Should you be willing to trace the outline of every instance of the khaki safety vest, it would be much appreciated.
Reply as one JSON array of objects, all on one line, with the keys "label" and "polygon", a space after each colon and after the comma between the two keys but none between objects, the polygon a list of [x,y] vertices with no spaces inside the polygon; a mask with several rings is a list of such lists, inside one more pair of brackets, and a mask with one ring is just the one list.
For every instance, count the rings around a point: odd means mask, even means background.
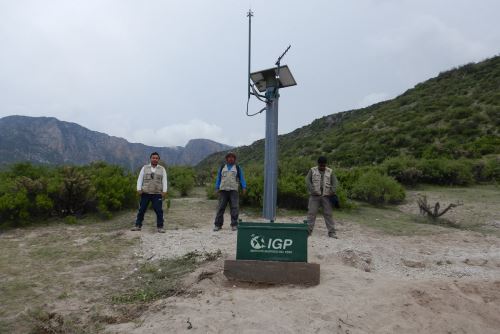
[{"label": "khaki safety vest", "polygon": [[239,188],[239,181],[237,175],[237,166],[235,165],[234,164],[231,170],[229,170],[227,164],[225,164],[221,171],[221,180],[219,188],[220,190],[229,191],[236,190],[236,192]]},{"label": "khaki safety vest", "polygon": [[[163,190],[163,177],[164,169],[161,165],[157,165],[156,170],[153,174],[151,165],[145,165],[144,168],[144,174],[142,188],[142,192],[150,194],[161,194]],[[154,177],[152,176],[154,173]]]},{"label": "khaki safety vest", "polygon": [[331,181],[332,169],[327,167],[324,172],[323,183],[322,182],[321,172],[319,171],[318,167],[311,168],[312,174],[312,187],[311,194],[317,196],[329,196],[333,194]]}]

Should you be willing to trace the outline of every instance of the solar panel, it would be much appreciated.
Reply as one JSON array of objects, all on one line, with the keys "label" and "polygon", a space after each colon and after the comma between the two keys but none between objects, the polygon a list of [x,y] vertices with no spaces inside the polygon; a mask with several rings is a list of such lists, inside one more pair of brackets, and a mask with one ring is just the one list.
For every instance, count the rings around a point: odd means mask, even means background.
[{"label": "solar panel", "polygon": [[[265,92],[268,87],[273,87],[276,85],[277,67],[272,68],[256,72],[250,74],[250,78],[254,83],[257,88],[260,92]],[[284,66],[280,66],[279,88],[282,88],[297,85],[297,84],[290,70],[287,65],[282,65]]]}]

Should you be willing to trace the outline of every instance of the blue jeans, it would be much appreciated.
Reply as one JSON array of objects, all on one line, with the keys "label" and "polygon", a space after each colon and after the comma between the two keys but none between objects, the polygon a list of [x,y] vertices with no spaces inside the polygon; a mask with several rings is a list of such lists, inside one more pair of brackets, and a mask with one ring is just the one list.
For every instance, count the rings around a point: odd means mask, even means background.
[{"label": "blue jeans", "polygon": [[142,193],[141,195],[139,211],[137,217],[135,225],[142,228],[142,223],[144,219],[144,216],[148,206],[149,202],[152,202],[152,206],[156,214],[157,220],[157,228],[163,228],[164,218],[163,220],[162,198],[161,194],[152,194]]}]

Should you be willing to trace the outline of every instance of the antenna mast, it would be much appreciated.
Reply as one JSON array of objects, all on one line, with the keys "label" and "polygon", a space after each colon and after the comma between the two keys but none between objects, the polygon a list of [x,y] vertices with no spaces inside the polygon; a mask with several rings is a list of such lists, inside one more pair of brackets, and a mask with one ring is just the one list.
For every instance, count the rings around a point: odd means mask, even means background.
[{"label": "antenna mast", "polygon": [[253,13],[250,8],[246,16],[249,18],[249,29],[248,48],[248,88],[247,86],[248,92],[248,100],[250,99],[251,89],[251,80],[250,76],[251,68],[251,18],[253,17]]},{"label": "antenna mast", "polygon": [[[278,67],[253,73],[251,73],[251,21],[253,14],[250,8],[247,14],[249,21],[248,62],[248,83],[247,108],[246,112],[247,116],[254,116],[266,110],[265,160],[264,158],[264,193],[263,216],[271,222],[274,222],[276,215],[277,191],[278,166],[277,161],[278,151],[278,113],[279,89],[285,87],[297,85],[287,66],[281,66],[282,59],[289,50],[291,46],[289,45],[283,53],[278,58],[275,64]],[[255,113],[249,115],[249,103],[252,95],[267,105]],[[261,92],[265,92],[265,96],[258,93],[257,89]],[[283,73],[283,79],[279,76]]]}]

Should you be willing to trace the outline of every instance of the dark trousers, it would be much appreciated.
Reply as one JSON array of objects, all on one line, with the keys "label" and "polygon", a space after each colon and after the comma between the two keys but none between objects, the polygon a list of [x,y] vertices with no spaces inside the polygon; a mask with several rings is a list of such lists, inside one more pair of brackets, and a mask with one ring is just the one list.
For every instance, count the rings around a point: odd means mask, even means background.
[{"label": "dark trousers", "polygon": [[224,220],[224,214],[226,207],[228,203],[230,204],[231,226],[237,226],[238,222],[239,208],[239,195],[238,191],[225,191],[221,190],[219,193],[219,203],[215,220],[214,224],[217,226],[222,227]]},{"label": "dark trousers", "polygon": [[153,194],[141,193],[140,205],[135,225],[141,227],[143,222],[145,213],[147,209],[149,202],[151,202],[157,218],[157,228],[163,228],[164,218],[163,220],[162,198],[161,194]]}]

